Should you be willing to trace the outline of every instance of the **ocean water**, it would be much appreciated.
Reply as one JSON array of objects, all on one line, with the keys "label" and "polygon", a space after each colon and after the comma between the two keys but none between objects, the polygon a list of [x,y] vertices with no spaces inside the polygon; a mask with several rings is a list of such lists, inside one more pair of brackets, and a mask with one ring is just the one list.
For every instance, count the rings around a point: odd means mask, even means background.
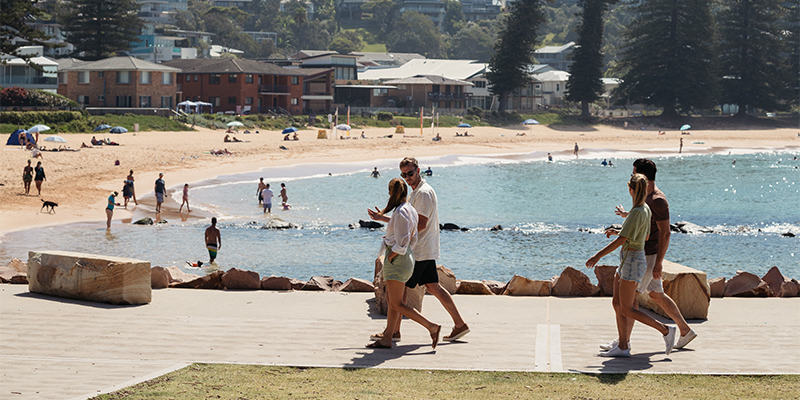
[{"label": "ocean water", "polygon": [[[454,155],[420,160],[422,169],[432,167],[435,176],[427,178],[438,194],[440,223],[452,222],[470,230],[441,232],[441,263],[453,270],[459,279],[490,279],[506,281],[516,274],[535,279],[548,279],[570,266],[581,269],[595,281],[594,274],[583,266],[586,260],[609,242],[601,232],[610,224],[623,222],[613,211],[617,204],[629,209],[631,202],[626,185],[634,158],[652,157],[658,166],[657,184],[670,200],[671,222],[686,221],[712,228],[716,233],[687,235],[673,232],[666,259],[707,272],[709,277],[732,277],[739,269],[761,275],[775,265],[787,276],[800,279],[800,239],[781,236],[788,231],[800,235],[800,173],[797,149],[749,153],[745,150],[719,149],[708,155],[662,156],[658,151],[633,153],[598,149],[583,151],[580,159],[560,153],[554,162],[546,162],[546,152],[485,156]],[[218,215],[223,242],[217,261],[220,269],[235,267],[258,271],[262,276],[277,275],[306,279],[315,275],[329,275],[341,280],[354,277],[372,280],[374,258],[384,231],[348,227],[368,218],[367,208],[384,206],[388,198],[388,180],[399,175],[396,159],[342,164],[319,163],[266,169],[258,172],[216,178],[190,186],[191,207]],[[0,237],[0,261],[16,257],[26,260],[28,249],[58,249],[145,259],[156,265],[179,265],[189,272],[200,272],[185,266],[185,261],[208,260],[202,236],[209,220],[190,219],[151,227],[115,223],[107,234],[104,220],[17,232]],[[292,210],[282,211],[276,196],[272,215],[264,215],[256,200],[257,181],[262,175],[278,196],[281,181],[287,185]],[[271,217],[298,224],[301,228],[281,231],[260,229]],[[601,259],[601,264],[616,265],[616,253]],[[384,176],[370,179],[369,173],[376,165]],[[601,166],[602,158],[613,159],[614,167]],[[493,232],[490,227],[500,224],[504,230]],[[172,197],[180,203],[179,189]]]}]

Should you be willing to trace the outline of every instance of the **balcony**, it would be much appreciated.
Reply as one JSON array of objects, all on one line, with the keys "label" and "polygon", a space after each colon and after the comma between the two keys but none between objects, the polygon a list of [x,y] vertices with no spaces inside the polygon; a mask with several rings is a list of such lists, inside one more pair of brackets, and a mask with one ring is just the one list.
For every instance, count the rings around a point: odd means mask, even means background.
[{"label": "balcony", "polygon": [[472,93],[459,93],[437,92],[428,92],[428,100],[440,101],[445,100],[443,101],[452,100],[467,100],[472,98]]},{"label": "balcony", "polygon": [[275,94],[288,95],[291,93],[288,85],[259,85],[259,94]]},{"label": "balcony", "polygon": [[37,76],[33,77],[23,76],[0,76],[0,86],[13,85],[48,85],[57,86],[58,82],[56,77],[47,77]]}]

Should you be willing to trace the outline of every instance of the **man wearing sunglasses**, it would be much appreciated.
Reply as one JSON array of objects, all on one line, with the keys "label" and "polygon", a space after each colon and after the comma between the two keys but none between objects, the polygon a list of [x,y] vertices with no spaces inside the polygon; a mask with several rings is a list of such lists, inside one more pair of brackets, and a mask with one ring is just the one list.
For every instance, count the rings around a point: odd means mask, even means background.
[{"label": "man wearing sunglasses", "polygon": [[[417,211],[419,216],[418,229],[418,240],[412,250],[415,258],[415,264],[412,276],[406,283],[406,287],[412,289],[418,285],[425,285],[427,292],[435,296],[450,315],[455,325],[450,335],[442,337],[446,341],[456,341],[469,333],[469,328],[462,318],[449,292],[443,288],[439,282],[436,261],[439,257],[439,231],[438,204],[436,194],[432,187],[421,177],[417,160],[412,157],[406,157],[400,163],[400,175],[413,190],[410,196],[409,202]],[[370,210],[370,218],[387,222],[389,218]],[[400,318],[398,314],[397,331],[393,335],[394,340],[399,339]],[[378,336],[374,334],[373,339]]]}]

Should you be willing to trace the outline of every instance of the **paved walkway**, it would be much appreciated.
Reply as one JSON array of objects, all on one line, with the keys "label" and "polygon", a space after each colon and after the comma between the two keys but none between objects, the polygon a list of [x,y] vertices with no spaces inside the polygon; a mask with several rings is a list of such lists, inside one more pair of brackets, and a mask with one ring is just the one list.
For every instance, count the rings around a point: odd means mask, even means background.
[{"label": "paved walkway", "polygon": [[[370,334],[382,330],[385,319],[371,310],[371,294],[355,293],[253,291],[247,292],[177,289],[154,290],[152,304],[140,306],[114,306],[28,293],[26,285],[0,285],[0,399],[82,399],[129,386],[195,362],[334,367],[359,367],[576,372],[626,372],[728,374],[800,374],[800,299],[712,299],[708,321],[689,321],[699,336],[687,348],[665,357],[662,336],[650,328],[638,324],[632,336],[633,358],[611,359],[597,357],[598,345],[616,336],[610,298],[574,298],[490,296],[455,296],[456,303],[473,331],[460,343],[443,343],[432,352],[427,331],[410,321],[403,321],[403,341],[392,350],[373,350],[364,348]],[[445,335],[453,327],[448,315],[432,296],[426,296],[422,312],[431,319],[442,324]]]}]

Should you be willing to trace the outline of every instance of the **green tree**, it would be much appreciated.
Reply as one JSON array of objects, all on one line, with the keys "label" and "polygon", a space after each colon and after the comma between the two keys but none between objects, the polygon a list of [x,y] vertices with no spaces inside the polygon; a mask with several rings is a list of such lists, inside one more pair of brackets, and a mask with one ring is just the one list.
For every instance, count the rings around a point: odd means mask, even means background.
[{"label": "green tree", "polygon": [[97,60],[113,56],[116,51],[123,50],[130,50],[132,43],[137,42],[142,31],[143,23],[142,19],[138,17],[139,5],[136,0],[72,0],[69,10],[60,22],[65,27],[65,40],[75,46],[74,54],[82,54],[85,60]]},{"label": "green tree", "polygon": [[510,13],[502,20],[500,36],[494,47],[495,52],[490,59],[488,71],[485,75],[491,83],[490,93],[499,97],[498,105],[498,112],[505,112],[507,108],[508,95],[517,89],[526,85],[532,81],[528,68],[534,63],[533,52],[538,40],[536,34],[537,29],[545,23],[544,2],[547,0],[516,0],[508,8]]},{"label": "green tree", "polygon": [[454,36],[447,39],[448,58],[453,59],[473,59],[485,63],[489,61],[493,50],[493,46],[496,39],[488,27],[483,27],[475,23],[468,23]]},{"label": "green tree", "polygon": [[800,74],[800,0],[790,0],[785,3],[786,10],[786,16],[783,21],[786,47],[785,53],[788,59],[790,75],[789,79],[787,83],[790,89],[788,95],[791,96],[789,103],[796,106],[800,105]]},{"label": "green tree", "polygon": [[392,29],[394,22],[398,17],[399,13],[399,4],[393,0],[370,0],[360,6],[363,12],[371,14],[371,20],[377,25],[380,30],[379,38],[384,39]]},{"label": "green tree", "polygon": [[603,89],[601,78],[602,76],[603,58],[602,47],[604,26],[603,21],[603,16],[609,5],[608,0],[579,0],[578,4],[582,8],[577,14],[581,20],[577,28],[578,36],[576,46],[572,54],[573,62],[569,68],[570,76],[566,84],[565,100],[581,103],[581,113],[583,117],[590,117],[589,104],[599,99]]},{"label": "green tree", "polygon": [[622,82],[614,92],[622,97],[628,96],[629,102],[660,106],[663,110],[662,115],[667,118],[676,117],[678,110],[688,111],[694,108],[706,109],[713,105],[719,85],[715,69],[715,57],[714,46],[715,40],[714,21],[711,11],[712,0],[641,0],[634,9],[638,16],[624,33],[626,44],[619,64],[623,71]]},{"label": "green tree", "polygon": [[339,31],[334,37],[328,47],[329,50],[336,51],[341,54],[349,54],[349,53],[361,50],[363,46],[362,40],[356,31]]},{"label": "green tree", "polygon": [[452,35],[458,32],[464,26],[464,18],[461,1],[455,0],[445,0],[445,16],[443,29],[445,33]]},{"label": "green tree", "polygon": [[789,80],[787,64],[781,54],[784,46],[781,27],[778,23],[783,11],[780,0],[723,0],[717,20],[721,40],[719,46],[719,51],[722,80],[722,100],[726,103],[739,105],[738,115],[743,116],[750,108],[761,108],[772,111],[781,107],[781,100],[786,97],[786,84]]},{"label": "green tree", "polygon": [[[0,53],[11,55],[25,60],[28,65],[39,70],[42,68],[37,65],[30,62],[31,55],[26,55],[18,53],[18,49],[23,46],[32,45],[38,45],[50,48],[55,46],[45,42],[51,37],[44,34],[44,32],[37,30],[28,25],[27,22],[31,22],[44,15],[45,11],[35,6],[38,0],[2,0],[0,3]],[[19,38],[25,40],[24,42],[11,43],[14,38]],[[0,63],[5,64],[7,60],[3,59]]]},{"label": "green tree", "polygon": [[399,20],[394,24],[394,28],[389,34],[387,38],[387,49],[392,52],[420,53],[424,55],[428,58],[439,58],[444,55],[442,37],[438,30],[429,17],[418,12],[409,11],[401,14]]}]

